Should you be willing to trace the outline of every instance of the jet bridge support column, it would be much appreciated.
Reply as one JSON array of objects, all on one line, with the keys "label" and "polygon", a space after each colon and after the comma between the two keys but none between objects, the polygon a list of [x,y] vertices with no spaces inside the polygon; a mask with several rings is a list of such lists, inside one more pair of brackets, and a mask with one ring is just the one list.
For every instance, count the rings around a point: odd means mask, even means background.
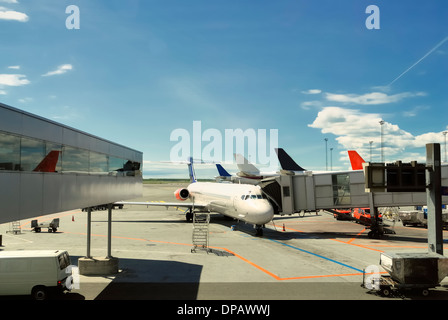
[{"label": "jet bridge support column", "polygon": [[91,256],[91,214],[92,208],[89,207],[87,211],[87,256],[78,260],[78,266],[80,275],[109,275],[118,273],[118,259],[111,256],[111,239],[112,209],[112,204],[108,204],[108,224],[107,247],[107,256],[104,258],[95,258]]},{"label": "jet bridge support column", "polygon": [[427,144],[426,147],[427,156],[426,171],[427,197],[427,205],[428,213],[427,220],[428,242],[428,251],[431,252],[443,255],[443,243],[442,220],[442,210],[441,187],[441,167],[440,148],[440,144]]},{"label": "jet bridge support column", "polygon": [[108,238],[107,253],[107,257],[105,258],[109,259],[112,258],[111,251],[111,247],[112,229],[112,212],[113,204],[109,203],[111,204],[108,204]]},{"label": "jet bridge support column", "polygon": [[378,208],[375,206],[374,201],[374,195],[371,191],[369,194],[370,214],[371,220],[371,224],[370,228],[371,230],[368,234],[369,239],[370,238],[379,239],[382,237],[382,233],[383,233],[380,227],[378,213]]},{"label": "jet bridge support column", "polygon": [[87,252],[86,257],[90,259],[91,257],[91,219],[91,213],[92,209],[90,206],[87,210]]}]

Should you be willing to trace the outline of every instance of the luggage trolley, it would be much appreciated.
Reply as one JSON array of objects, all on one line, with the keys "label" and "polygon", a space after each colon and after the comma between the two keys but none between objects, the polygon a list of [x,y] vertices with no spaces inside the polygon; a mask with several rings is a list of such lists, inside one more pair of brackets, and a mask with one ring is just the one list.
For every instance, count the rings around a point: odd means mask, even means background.
[{"label": "luggage trolley", "polygon": [[48,228],[48,232],[56,232],[58,227],[59,227],[59,218],[56,218],[49,222],[38,223],[38,220],[32,220],[31,223],[31,228],[37,233],[41,232],[41,229],[44,228]]},{"label": "luggage trolley", "polygon": [[439,286],[441,281],[448,275],[448,258],[438,254],[437,253],[382,253],[380,257],[380,265],[390,274],[372,278],[373,282],[367,283],[370,277],[366,277],[364,271],[363,278],[363,282],[362,287],[374,290],[386,297],[397,291],[402,292],[408,290],[417,291],[423,296],[428,296],[430,293],[429,289]]}]

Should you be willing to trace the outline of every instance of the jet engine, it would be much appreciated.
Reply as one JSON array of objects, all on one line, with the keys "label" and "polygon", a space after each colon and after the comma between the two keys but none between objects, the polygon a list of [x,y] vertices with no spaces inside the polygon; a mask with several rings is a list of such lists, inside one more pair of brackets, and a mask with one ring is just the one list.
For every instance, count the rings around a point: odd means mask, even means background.
[{"label": "jet engine", "polygon": [[183,189],[179,189],[174,192],[175,197],[179,200],[184,201],[189,198],[189,193],[188,189],[182,188]]}]

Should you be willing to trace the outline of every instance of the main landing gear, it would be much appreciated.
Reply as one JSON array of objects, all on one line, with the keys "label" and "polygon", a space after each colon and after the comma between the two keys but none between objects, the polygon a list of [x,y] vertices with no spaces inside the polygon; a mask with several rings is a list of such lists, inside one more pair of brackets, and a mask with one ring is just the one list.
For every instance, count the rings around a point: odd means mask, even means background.
[{"label": "main landing gear", "polygon": [[263,231],[264,225],[256,225],[254,226],[256,230],[255,236],[260,237],[264,236],[263,235]]},{"label": "main landing gear", "polygon": [[193,213],[191,209],[187,209],[185,213],[186,215],[186,220],[187,222],[191,222],[193,218]]}]

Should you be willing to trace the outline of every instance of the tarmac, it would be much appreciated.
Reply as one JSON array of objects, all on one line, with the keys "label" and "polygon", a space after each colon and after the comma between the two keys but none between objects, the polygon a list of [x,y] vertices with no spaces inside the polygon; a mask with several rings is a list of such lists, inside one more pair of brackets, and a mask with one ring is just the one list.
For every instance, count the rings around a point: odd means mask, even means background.
[{"label": "tarmac", "polygon": [[[337,221],[330,212],[323,211],[276,217],[266,226],[263,237],[256,237],[252,226],[212,213],[209,228],[209,251],[201,250],[192,253],[192,224],[187,222],[183,210],[173,208],[127,205],[122,210],[113,210],[112,235],[112,256],[119,259],[119,274],[103,276],[79,276],[78,287],[57,298],[65,300],[249,300],[440,300],[448,299],[448,283],[445,279],[439,287],[432,289],[428,298],[414,293],[399,293],[386,297],[362,287],[364,269],[373,265],[378,266],[381,252],[427,252],[427,230],[421,227],[404,227],[400,221],[385,221],[396,234],[387,234],[381,239],[370,239],[367,235],[369,228],[353,221]],[[18,250],[59,249],[68,250],[73,265],[77,265],[77,260],[87,254],[87,214],[80,209],[20,221],[21,231],[18,235],[10,233],[11,223],[0,225],[0,232],[3,241],[0,250]],[[107,256],[107,211],[92,212],[92,233],[91,254],[94,258]],[[183,185],[167,184],[145,184],[142,198],[132,200],[138,201],[175,202],[173,192]],[[56,233],[43,230],[39,233],[31,231],[31,220],[36,219],[40,222],[60,218],[60,226]],[[444,229],[444,239],[448,235]]]}]

